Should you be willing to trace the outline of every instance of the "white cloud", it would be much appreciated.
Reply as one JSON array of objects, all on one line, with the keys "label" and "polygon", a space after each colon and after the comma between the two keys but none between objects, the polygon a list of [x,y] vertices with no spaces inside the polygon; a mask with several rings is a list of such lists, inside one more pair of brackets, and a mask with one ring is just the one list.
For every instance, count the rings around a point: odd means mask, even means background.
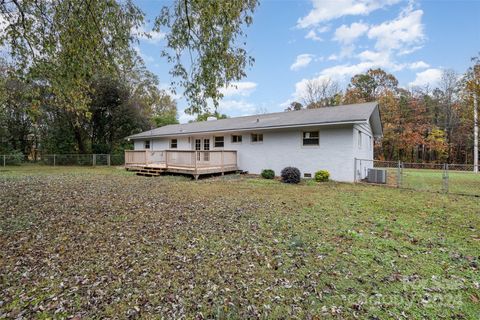
[{"label": "white cloud", "polygon": [[442,76],[443,71],[441,69],[435,68],[431,68],[424,71],[417,73],[416,72],[416,76],[415,80],[409,83],[409,86],[413,87],[418,86],[426,86],[428,85],[433,86],[437,84],[441,78]]},{"label": "white cloud", "polygon": [[316,26],[321,23],[344,16],[353,15],[367,15],[373,11],[399,2],[401,0],[338,0],[334,1],[316,0],[311,0],[313,5],[312,10],[304,17],[300,18],[297,22],[297,27],[302,28],[307,28]]},{"label": "white cloud", "polygon": [[304,67],[308,66],[313,59],[314,57],[314,55],[310,54],[301,54],[297,56],[295,61],[290,67],[291,70],[296,71]]},{"label": "white cloud", "polygon": [[369,50],[365,50],[358,54],[358,58],[362,61],[377,61],[382,58],[384,58],[384,54],[386,53],[374,51]]},{"label": "white cloud", "polygon": [[196,116],[191,115],[187,114],[186,113],[182,111],[180,114],[178,119],[180,123],[187,123],[196,119]]},{"label": "white cloud", "polygon": [[423,61],[418,61],[416,62],[410,63],[408,66],[408,68],[413,70],[418,69],[423,69],[428,68],[431,66]]},{"label": "white cloud", "polygon": [[362,73],[372,68],[379,68],[397,71],[401,70],[406,66],[402,64],[396,64],[391,60],[391,56],[389,52],[375,51],[366,50],[357,55],[357,57],[361,62],[354,64],[343,64],[337,65],[324,69],[320,72],[320,76],[330,78],[339,82],[348,81],[353,76],[357,74]]},{"label": "white cloud", "polygon": [[321,71],[321,75],[326,76],[333,78],[337,80],[346,80],[346,78],[350,77],[357,74],[361,73],[369,69],[377,66],[375,62],[368,61],[364,61],[357,64],[348,64],[338,65],[331,67],[325,69]]},{"label": "white cloud", "polygon": [[[425,37],[422,22],[423,10],[413,10],[413,3],[404,8],[396,18],[374,25],[369,26],[361,22],[352,23],[350,26],[343,25],[335,31],[335,35],[333,39],[342,43],[341,53],[331,55],[328,59],[335,61],[346,57],[350,58],[355,56],[360,61],[356,63],[341,64],[330,67],[321,71],[319,75],[331,77],[338,80],[344,80],[356,74],[364,72],[371,68],[380,68],[388,70],[391,72],[402,70],[406,68],[413,70],[429,68],[428,64],[422,61],[399,63],[396,58],[410,53],[421,48]],[[355,49],[353,41],[364,34],[367,34],[369,39],[374,40],[374,49],[366,49],[356,54],[354,53]]]},{"label": "white cloud", "polygon": [[156,60],[151,56],[146,54],[141,51],[140,47],[137,46],[133,47],[133,48],[142,59],[144,62],[148,63],[152,63]]},{"label": "white cloud", "polygon": [[328,56],[327,60],[332,61],[334,61],[339,60],[339,56],[335,54],[330,54],[332,55]]},{"label": "white cloud", "polygon": [[235,82],[231,83],[231,85],[225,88],[220,89],[221,93],[226,97],[231,96],[247,96],[251,94],[256,88],[258,83],[245,81],[246,82]]},{"label": "white cloud", "polygon": [[147,31],[144,26],[139,27],[133,30],[133,34],[138,35],[139,39],[147,42],[153,44],[157,44],[162,40],[164,39],[166,34],[162,32],[156,31],[150,30],[152,31]]},{"label": "white cloud", "polygon": [[378,25],[372,26],[368,32],[368,38],[377,40],[375,46],[378,50],[399,50],[408,53],[412,52],[412,47],[417,47],[425,40],[424,29],[422,22],[423,10],[414,10],[410,5],[402,11],[398,17],[392,20],[384,22]]},{"label": "white cloud", "polygon": [[422,48],[424,46],[422,45],[417,45],[419,46],[414,46],[401,49],[400,50],[397,54],[399,56],[407,55],[412,53]]},{"label": "white cloud", "polygon": [[171,98],[177,101],[183,99],[183,95],[177,92],[173,92],[171,87],[169,84],[165,83],[159,83],[159,85],[157,86],[159,90],[165,91]]},{"label": "white cloud", "polygon": [[335,34],[333,39],[344,44],[349,44],[356,40],[357,38],[361,36],[367,32],[369,28],[367,24],[360,22],[359,23],[355,22],[350,25],[351,26],[343,25],[336,29]]},{"label": "white cloud", "polygon": [[322,33],[328,32],[330,29],[331,28],[330,25],[327,25],[317,28],[317,32]]},{"label": "white cloud", "polygon": [[227,100],[221,100],[219,103],[218,111],[221,113],[234,114],[239,114],[243,115],[252,114],[256,112],[256,108],[254,104],[246,101],[244,100],[237,100],[229,99]]},{"label": "white cloud", "polygon": [[317,34],[314,29],[313,31],[313,29],[309,31],[305,36],[306,39],[310,39],[316,41],[323,41],[323,39],[319,36]]},{"label": "white cloud", "polygon": [[309,31],[305,36],[306,39],[310,39],[314,41],[323,41],[323,40],[318,34],[324,33],[329,31],[330,30],[330,26],[328,25],[324,25],[326,26],[318,27],[319,28],[309,30]]},{"label": "white cloud", "polygon": [[331,61],[335,61],[343,59],[352,56],[355,50],[355,46],[353,45],[342,46],[340,53],[338,54],[331,54],[327,59]]}]

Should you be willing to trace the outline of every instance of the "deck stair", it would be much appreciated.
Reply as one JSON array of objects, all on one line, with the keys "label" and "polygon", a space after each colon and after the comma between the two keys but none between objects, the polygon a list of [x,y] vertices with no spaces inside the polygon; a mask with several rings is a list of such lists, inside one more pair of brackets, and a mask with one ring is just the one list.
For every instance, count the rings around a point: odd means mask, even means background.
[{"label": "deck stair", "polygon": [[129,167],[128,166],[127,171],[135,172],[136,174],[137,175],[142,176],[146,176],[150,177],[155,176],[160,176],[161,174],[162,173],[166,171],[166,170],[162,168],[142,167]]}]

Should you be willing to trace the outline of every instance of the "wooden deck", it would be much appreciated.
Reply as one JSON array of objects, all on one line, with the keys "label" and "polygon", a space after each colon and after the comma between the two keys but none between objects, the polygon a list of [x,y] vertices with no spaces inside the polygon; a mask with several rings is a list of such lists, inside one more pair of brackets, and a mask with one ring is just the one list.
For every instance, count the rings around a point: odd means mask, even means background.
[{"label": "wooden deck", "polygon": [[164,173],[176,173],[192,175],[196,180],[201,175],[218,173],[233,172],[238,170],[237,163],[237,155],[236,151],[228,150],[201,151],[185,150],[127,150],[125,153],[125,166],[126,170],[136,172],[137,175],[148,176],[158,176]]}]

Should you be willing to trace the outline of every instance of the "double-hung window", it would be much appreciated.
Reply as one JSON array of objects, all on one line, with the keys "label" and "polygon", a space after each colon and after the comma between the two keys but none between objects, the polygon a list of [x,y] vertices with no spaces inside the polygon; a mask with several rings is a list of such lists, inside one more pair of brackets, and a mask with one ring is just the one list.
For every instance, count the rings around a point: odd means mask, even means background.
[{"label": "double-hung window", "polygon": [[150,149],[150,140],[145,140],[144,143],[144,149]]},{"label": "double-hung window", "polygon": [[214,139],[214,147],[216,148],[220,148],[224,147],[224,136],[215,136]]},{"label": "double-hung window", "polygon": [[178,145],[178,140],[176,139],[171,139],[170,142],[170,148],[173,149],[177,149]]},{"label": "double-hung window", "polygon": [[251,136],[251,142],[254,143],[259,143],[263,142],[263,134],[252,133]]},{"label": "double-hung window", "polygon": [[232,137],[231,142],[234,143],[241,143],[242,141],[242,135],[232,135]]},{"label": "double-hung window", "polygon": [[308,132],[303,132],[303,146],[318,146],[319,144],[319,131],[306,131]]}]

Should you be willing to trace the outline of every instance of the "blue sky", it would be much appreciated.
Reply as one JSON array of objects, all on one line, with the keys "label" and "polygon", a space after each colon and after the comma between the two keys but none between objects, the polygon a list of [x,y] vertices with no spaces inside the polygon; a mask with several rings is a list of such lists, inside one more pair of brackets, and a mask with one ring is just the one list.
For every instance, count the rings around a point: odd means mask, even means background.
[{"label": "blue sky", "polygon": [[[300,1],[264,0],[256,10],[253,25],[247,29],[247,50],[255,59],[255,64],[247,70],[248,76],[233,87],[224,89],[225,96],[218,111],[232,116],[281,111],[293,100],[300,100],[307,80],[323,81],[330,79],[337,81],[343,89],[354,74],[378,67],[394,74],[403,87],[435,85],[444,69],[452,69],[462,74],[470,65],[470,58],[480,52],[480,31],[478,24],[480,17],[480,1],[411,1],[389,0],[306,0]],[[168,73],[170,66],[159,55],[164,44],[163,33],[152,33],[152,39],[142,39],[137,48],[149,69],[159,76],[162,88],[168,88],[171,79]],[[169,1],[136,0],[151,21],[158,14],[161,7]],[[186,102],[179,89],[176,96],[179,109],[179,118],[182,123],[192,118],[183,112]],[[144,29],[148,31],[152,24],[147,24]]]}]

